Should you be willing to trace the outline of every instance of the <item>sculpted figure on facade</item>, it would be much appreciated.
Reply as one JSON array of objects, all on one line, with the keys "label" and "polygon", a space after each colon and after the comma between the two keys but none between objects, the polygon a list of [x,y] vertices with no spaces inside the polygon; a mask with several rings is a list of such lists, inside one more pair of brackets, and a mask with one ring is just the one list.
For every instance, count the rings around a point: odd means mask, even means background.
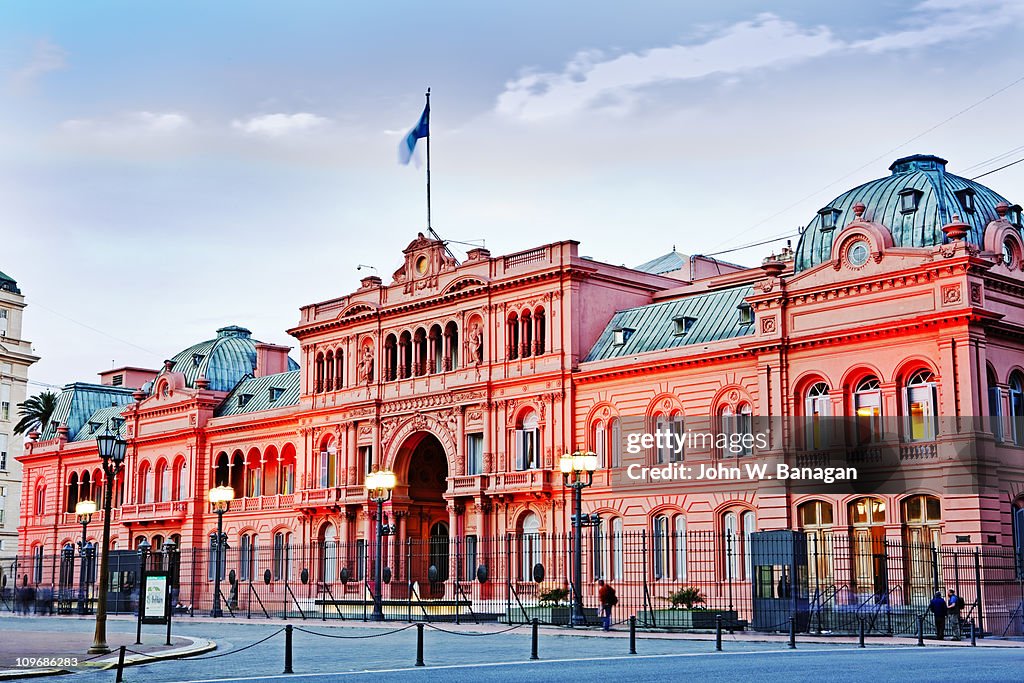
[{"label": "sculpted figure on facade", "polygon": [[373,381],[374,363],[374,351],[372,346],[368,345],[364,347],[362,355],[359,361],[359,381],[364,384],[369,384]]},{"label": "sculpted figure on facade", "polygon": [[469,338],[469,348],[472,361],[474,365],[480,365],[483,361],[483,333],[482,326],[478,323],[474,323],[470,331]]}]

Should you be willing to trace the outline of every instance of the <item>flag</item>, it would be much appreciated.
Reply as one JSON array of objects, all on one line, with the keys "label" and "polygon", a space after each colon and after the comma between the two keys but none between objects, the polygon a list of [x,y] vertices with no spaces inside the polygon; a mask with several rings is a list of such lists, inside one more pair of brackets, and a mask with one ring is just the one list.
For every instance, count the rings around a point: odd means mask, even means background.
[{"label": "flag", "polygon": [[406,166],[412,158],[418,139],[429,136],[429,117],[430,107],[428,101],[417,123],[402,140],[399,146],[399,162]]}]

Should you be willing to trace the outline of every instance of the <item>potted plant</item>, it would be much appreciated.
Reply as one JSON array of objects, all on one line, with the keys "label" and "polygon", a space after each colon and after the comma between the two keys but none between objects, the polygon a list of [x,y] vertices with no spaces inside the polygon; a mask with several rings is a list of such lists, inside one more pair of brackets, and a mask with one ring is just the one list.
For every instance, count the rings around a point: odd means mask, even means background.
[{"label": "potted plant", "polygon": [[650,627],[706,629],[714,629],[716,625],[716,617],[721,615],[726,626],[735,625],[739,616],[735,610],[707,610],[705,597],[699,588],[691,586],[685,586],[659,598],[669,604],[668,608],[649,610],[641,613],[640,618],[642,625]]},{"label": "potted plant", "polygon": [[[536,604],[520,606],[514,603],[507,615],[509,622],[528,622],[535,618],[541,623],[557,625],[566,625],[570,623],[572,611],[571,596],[569,588],[563,585],[549,585],[538,587]],[[583,612],[588,624],[598,624],[597,609],[584,607]]]}]

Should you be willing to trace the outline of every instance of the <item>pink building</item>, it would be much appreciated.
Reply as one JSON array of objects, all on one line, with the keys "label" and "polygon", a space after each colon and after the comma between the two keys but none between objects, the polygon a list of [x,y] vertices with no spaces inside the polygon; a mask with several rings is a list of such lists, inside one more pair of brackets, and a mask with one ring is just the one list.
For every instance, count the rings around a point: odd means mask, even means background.
[{"label": "pink building", "polygon": [[[584,512],[600,515],[603,524],[587,531],[587,581],[603,576],[628,585],[701,585],[709,598],[751,590],[758,562],[750,533],[797,528],[807,533],[811,587],[847,585],[848,599],[891,591],[880,583],[887,543],[898,545],[901,601],[950,582],[919,548],[1003,548],[1007,559],[998,606],[1012,623],[1013,588],[1024,574],[1024,252],[1020,208],[984,186],[946,172],[943,159],[920,155],[896,161],[890,175],[841,194],[811,220],[796,246],[752,269],[672,252],[632,270],[581,257],[573,240],[497,257],[474,248],[460,264],[439,241],[417,236],[389,283],[369,276],[349,295],[301,307],[293,361],[287,348],[256,342],[245,328],[231,327],[171,358],[154,377],[137,369],[103,373],[104,385],[68,385],[53,423],[25,451],[20,553],[35,558],[55,556],[78,536],[73,501],[96,494],[98,463],[93,438],[114,420],[130,445],[125,478],[115,503],[113,549],[133,549],[141,538],[204,549],[217,522],[205,495],[217,483],[236,490],[223,522],[243,579],[256,568],[251,549],[267,549],[274,581],[308,567],[313,581],[333,585],[340,568],[361,579],[376,525],[363,477],[375,468],[395,470],[399,483],[385,509],[395,533],[388,540],[385,563],[409,584],[389,587],[396,600],[427,579],[427,565],[444,566],[442,581],[467,581],[492,551],[494,575],[528,583],[535,564],[564,565],[571,507],[558,470],[560,455],[581,447],[598,452],[601,464],[584,496]],[[858,467],[869,478],[859,484],[695,476],[760,462],[813,468]],[[714,444],[632,448],[634,435],[656,431],[681,437],[693,432],[733,435],[744,445],[731,450]],[[408,547],[432,548],[458,541],[459,553],[413,560]],[[691,477],[655,481],[649,470],[690,467]],[[517,539],[505,554],[482,545],[511,533]],[[348,582],[334,590],[362,601],[363,586]],[[846,559],[818,556],[818,549],[839,544]],[[49,569],[40,558],[30,577],[46,582]],[[700,533],[715,541],[710,549],[693,547]]]}]

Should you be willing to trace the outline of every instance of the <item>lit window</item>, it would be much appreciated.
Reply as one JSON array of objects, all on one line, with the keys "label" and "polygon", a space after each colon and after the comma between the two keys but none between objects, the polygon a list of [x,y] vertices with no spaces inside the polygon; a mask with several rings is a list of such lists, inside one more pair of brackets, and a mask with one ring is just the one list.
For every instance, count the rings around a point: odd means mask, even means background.
[{"label": "lit window", "polygon": [[863,444],[878,441],[881,437],[882,428],[881,415],[881,396],[879,380],[875,377],[868,377],[861,380],[857,385],[854,396],[854,405],[856,418],[857,444]]},{"label": "lit window", "polygon": [[825,447],[830,444],[831,424],[829,420],[832,411],[828,385],[823,382],[818,382],[811,387],[807,394],[805,401],[805,448],[811,450]]},{"label": "lit window", "polygon": [[925,370],[917,371],[910,379],[904,391],[905,423],[905,441],[931,441],[935,439],[937,428],[937,391],[932,372]]}]

